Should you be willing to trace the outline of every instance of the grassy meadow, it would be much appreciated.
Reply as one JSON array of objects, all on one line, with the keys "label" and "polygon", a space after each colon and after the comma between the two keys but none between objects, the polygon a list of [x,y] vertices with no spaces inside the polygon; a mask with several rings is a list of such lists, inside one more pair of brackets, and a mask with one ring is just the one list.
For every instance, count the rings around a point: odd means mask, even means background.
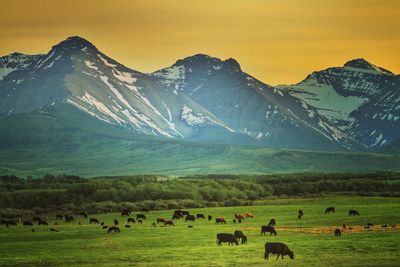
[{"label": "grassy meadow", "polygon": [[[90,215],[111,226],[115,218],[120,221],[121,234],[109,234],[97,224],[88,225],[88,220],[76,215],[76,223],[68,224],[58,220],[59,225],[54,225],[55,214],[49,214],[49,226],[34,226],[35,232],[31,232],[32,227],[26,226],[0,226],[0,266],[50,266],[54,265],[75,266],[126,266],[130,265],[149,266],[254,266],[262,265],[277,266],[397,266],[400,255],[400,225],[392,229],[391,224],[400,224],[400,200],[396,198],[366,197],[331,197],[323,198],[276,199],[257,201],[253,206],[188,209],[191,214],[201,213],[215,217],[226,217],[227,225],[216,225],[214,220],[198,220],[194,222],[175,221],[175,227],[151,227],[157,217],[171,218],[172,211],[152,211],[146,215],[147,219],[142,225],[133,223],[131,228],[125,228],[126,218],[117,213]],[[295,254],[295,259],[291,260],[286,256],[284,260],[278,260],[272,255],[267,263],[264,259],[264,244],[268,241],[285,242]],[[229,246],[225,243],[221,246],[216,245],[216,234],[221,232],[232,233],[236,230],[242,230],[248,238],[248,245]],[[260,225],[266,225],[271,217],[277,220],[277,236],[260,236]],[[245,213],[252,212],[255,217],[236,224],[232,222],[235,213]],[[345,230],[340,238],[334,237],[333,230],[344,223],[353,230]],[[327,206],[336,206],[336,214],[323,214]],[[348,216],[348,209],[357,209],[361,215],[356,217]],[[301,208],[305,214],[302,220],[297,220],[297,212]],[[372,228],[364,230],[363,226],[369,222],[376,224]],[[58,229],[58,233],[48,231],[50,227]],[[388,224],[389,228],[381,228],[381,224]]]}]

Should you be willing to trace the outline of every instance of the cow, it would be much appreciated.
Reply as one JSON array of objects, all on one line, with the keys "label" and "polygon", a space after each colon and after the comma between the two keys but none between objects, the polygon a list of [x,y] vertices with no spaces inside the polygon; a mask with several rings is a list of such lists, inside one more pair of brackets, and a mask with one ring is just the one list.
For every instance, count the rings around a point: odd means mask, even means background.
[{"label": "cow", "polygon": [[83,211],[79,214],[83,217],[86,218],[88,217],[88,215],[87,211]]},{"label": "cow", "polygon": [[367,223],[368,226],[373,226],[375,224],[371,223]]},{"label": "cow", "polygon": [[335,207],[329,207],[325,209],[325,213],[332,213],[330,212],[335,213]]},{"label": "cow", "polygon": [[189,221],[193,221],[194,222],[196,218],[195,217],[194,215],[187,215],[185,218],[185,222]]},{"label": "cow", "polygon": [[266,235],[267,232],[271,233],[270,234],[270,235],[274,234],[276,237],[277,233],[274,227],[270,225],[266,226],[261,226],[261,235]]},{"label": "cow", "polygon": [[136,223],[135,219],[133,218],[128,218],[127,221],[127,223]]},{"label": "cow", "polygon": [[164,226],[170,225],[168,226],[174,226],[174,224],[172,220],[167,220],[164,222]]},{"label": "cow", "polygon": [[275,226],[276,225],[276,221],[273,217],[272,220],[271,218],[268,224],[270,226]]},{"label": "cow", "polygon": [[125,228],[130,228],[131,227],[128,223],[127,225],[126,223]]},{"label": "cow", "polygon": [[202,214],[197,214],[196,217],[198,219],[205,219],[205,216]]},{"label": "cow", "polygon": [[268,260],[269,253],[276,254],[277,254],[277,258],[278,260],[280,255],[282,258],[282,259],[287,255],[291,258],[289,259],[294,259],[294,253],[289,249],[287,245],[283,243],[273,242],[267,242],[265,245],[265,250],[264,259],[267,260]]},{"label": "cow", "polygon": [[63,220],[64,218],[64,216],[60,214],[57,214],[56,217],[57,220]]},{"label": "cow", "polygon": [[166,220],[163,218],[157,218],[156,221],[157,225],[159,223],[164,223]]},{"label": "cow", "polygon": [[226,224],[226,220],[225,219],[221,217],[222,218],[217,218],[215,219],[216,223]]},{"label": "cow", "polygon": [[208,215],[208,221],[211,221],[212,220],[212,216],[210,215]]},{"label": "cow", "polygon": [[243,244],[247,244],[247,236],[244,235],[242,231],[238,230],[237,229],[234,233],[235,238],[240,239],[241,239],[241,243]]},{"label": "cow", "polygon": [[223,242],[228,242],[229,245],[233,245],[234,242],[237,246],[239,244],[238,241],[233,234],[223,233],[218,233],[217,236],[217,243],[218,245],[222,245]]},{"label": "cow", "polygon": [[107,229],[109,227],[105,225],[105,226],[102,227],[102,229]]},{"label": "cow", "polygon": [[341,235],[341,230],[337,228],[338,229],[335,229],[334,233],[335,237],[340,237]]},{"label": "cow", "polygon": [[59,232],[57,229],[51,228],[50,227],[50,232]]},{"label": "cow", "polygon": [[136,217],[137,221],[139,219],[146,220],[146,216],[143,214],[137,214]]},{"label": "cow", "polygon": [[251,212],[247,212],[246,214],[246,218],[250,218],[253,219],[254,217],[254,216]]},{"label": "cow", "polygon": [[38,225],[48,225],[47,221],[41,220],[38,222]]},{"label": "cow", "polygon": [[181,216],[179,217],[183,217],[183,211],[181,210],[175,210],[174,213],[175,214]]},{"label": "cow", "polygon": [[355,215],[360,216],[359,212],[356,210],[349,210],[349,214],[348,212],[349,216],[357,216]]},{"label": "cow", "polygon": [[23,225],[26,226],[33,226],[33,223],[30,221],[23,221]]},{"label": "cow", "polygon": [[130,215],[130,211],[126,209],[122,209],[121,212],[121,216],[125,216],[129,217]]},{"label": "cow", "polygon": [[142,211],[144,213],[149,213],[150,210],[146,208],[142,208],[141,212]]},{"label": "cow", "polygon": [[119,223],[120,222],[116,219],[114,219],[114,225],[118,225]]},{"label": "cow", "polygon": [[245,218],[243,214],[235,214],[235,219],[240,220],[244,220],[244,218]]},{"label": "cow", "polygon": [[189,215],[189,211],[182,211],[182,216],[188,216]]},{"label": "cow", "polygon": [[74,217],[71,215],[66,215],[64,216],[65,222],[73,222],[74,221]]},{"label": "cow", "polygon": [[389,225],[385,224],[380,226],[383,228],[389,227],[387,226]]},{"label": "cow", "polygon": [[100,224],[99,220],[96,218],[90,218],[89,221],[90,224],[95,223]]},{"label": "cow", "polygon": [[109,227],[108,232],[109,233],[114,232],[115,233],[119,233],[120,232],[120,228],[116,226],[112,226],[114,227]]},{"label": "cow", "polygon": [[178,214],[175,214],[175,212],[172,216],[172,220],[178,219],[179,220],[181,218],[183,218],[183,216]]}]

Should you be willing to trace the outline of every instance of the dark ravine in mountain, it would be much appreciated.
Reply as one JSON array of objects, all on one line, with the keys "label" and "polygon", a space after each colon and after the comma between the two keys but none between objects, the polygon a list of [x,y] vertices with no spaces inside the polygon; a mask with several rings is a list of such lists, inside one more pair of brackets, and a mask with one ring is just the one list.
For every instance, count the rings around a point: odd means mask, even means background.
[{"label": "dark ravine in mountain", "polygon": [[[70,37],[53,47],[47,54],[37,55],[11,54],[0,58],[0,135],[13,132],[24,114],[51,114],[52,110],[62,110],[63,114],[80,112],[83,116],[107,125],[115,131],[130,135],[133,139],[138,137],[162,140],[186,141],[251,146],[321,150],[365,151],[393,151],[390,144],[398,144],[400,139],[400,77],[363,59],[355,59],[341,66],[315,72],[298,84],[272,87],[243,72],[239,63],[233,58],[224,60],[200,54],[181,59],[171,66],[148,74],[133,70],[104,55],[91,43],[80,37]],[[71,124],[76,131],[85,128],[77,115],[75,122]],[[54,137],[58,131],[51,127]],[[2,124],[7,119],[7,130]],[[13,142],[26,142],[13,138]],[[8,142],[3,138],[0,143]]]}]

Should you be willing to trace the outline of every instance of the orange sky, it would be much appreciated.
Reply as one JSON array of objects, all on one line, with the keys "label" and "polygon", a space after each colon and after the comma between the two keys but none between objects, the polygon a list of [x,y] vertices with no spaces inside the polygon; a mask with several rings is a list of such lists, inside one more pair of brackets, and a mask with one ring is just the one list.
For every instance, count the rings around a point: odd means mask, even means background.
[{"label": "orange sky", "polygon": [[26,53],[45,53],[55,44],[69,36],[79,35],[94,43],[102,52],[131,68],[141,71],[148,72],[173,64],[177,59],[198,53],[204,53],[225,59],[230,57],[237,58],[243,70],[269,84],[292,83],[300,81],[310,72],[332,66],[339,66],[350,59],[363,57],[375,64],[400,74],[400,1],[394,0],[205,0],[198,1],[166,0],[123,1],[119,0],[70,1],[54,0],[29,1],[23,0],[0,0],[0,56],[16,51]]}]

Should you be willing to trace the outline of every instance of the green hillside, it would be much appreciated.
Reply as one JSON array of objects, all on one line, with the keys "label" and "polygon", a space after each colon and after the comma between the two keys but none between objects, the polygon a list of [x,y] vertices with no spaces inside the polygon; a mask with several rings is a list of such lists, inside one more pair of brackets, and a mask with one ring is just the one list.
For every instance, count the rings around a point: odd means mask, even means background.
[{"label": "green hillside", "polygon": [[137,174],[146,173],[174,175],[221,173],[249,174],[315,171],[337,172],[352,171],[357,172],[381,170],[400,170],[400,157],[396,155],[366,153],[334,152],[323,152],[299,150],[287,150],[255,147],[244,147],[157,139],[120,130],[99,121],[67,105],[57,105],[41,111],[28,114],[19,114],[0,119],[0,174],[15,174],[19,176],[68,173],[90,177],[96,176]]}]

